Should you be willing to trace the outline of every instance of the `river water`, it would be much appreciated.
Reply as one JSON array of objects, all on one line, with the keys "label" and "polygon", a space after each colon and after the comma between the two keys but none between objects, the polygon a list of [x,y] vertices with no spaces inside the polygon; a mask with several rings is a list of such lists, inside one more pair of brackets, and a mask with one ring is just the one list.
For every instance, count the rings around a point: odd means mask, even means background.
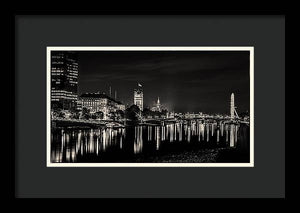
[{"label": "river water", "polygon": [[[209,122],[201,120],[194,120],[190,121],[180,121],[175,123],[171,123],[158,125],[140,125],[121,128],[56,128],[51,131],[51,162],[56,163],[91,162],[152,162],[153,159],[160,159],[167,155],[178,156],[184,152],[186,156],[190,151],[205,150],[215,150],[225,148],[231,149],[246,156],[243,160],[238,159],[228,160],[234,162],[248,162],[249,150],[249,127],[245,124],[231,124],[220,121]],[[223,162],[227,162],[226,158],[219,161]],[[178,158],[175,162],[181,162]]]}]

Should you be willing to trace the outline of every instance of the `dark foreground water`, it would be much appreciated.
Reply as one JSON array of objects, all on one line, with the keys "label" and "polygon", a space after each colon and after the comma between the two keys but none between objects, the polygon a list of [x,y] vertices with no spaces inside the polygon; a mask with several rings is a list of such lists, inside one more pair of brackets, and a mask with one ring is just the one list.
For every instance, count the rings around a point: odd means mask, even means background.
[{"label": "dark foreground water", "polygon": [[199,162],[203,162],[207,163],[212,162],[249,162],[249,126],[245,124],[229,124],[222,122],[209,122],[198,120],[192,121],[183,121],[161,125],[142,125],[123,128],[99,128],[95,129],[89,128],[57,128],[52,130],[51,137],[51,160],[54,163],[89,162],[172,162]]}]

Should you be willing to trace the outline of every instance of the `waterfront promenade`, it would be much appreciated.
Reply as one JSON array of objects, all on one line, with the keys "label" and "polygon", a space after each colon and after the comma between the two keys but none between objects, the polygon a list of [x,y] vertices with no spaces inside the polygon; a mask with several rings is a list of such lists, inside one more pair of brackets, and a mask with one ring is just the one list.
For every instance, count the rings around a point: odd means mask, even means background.
[{"label": "waterfront promenade", "polygon": [[112,120],[98,120],[74,119],[56,118],[52,118],[52,127],[86,127],[90,128],[101,127],[113,127],[115,128],[128,126],[135,125],[162,125],[170,123],[185,122],[192,122],[197,120],[201,120],[206,122],[207,123],[216,123],[217,121],[221,121],[228,124],[233,123],[237,124],[238,123],[243,123],[249,125],[249,121],[245,121],[240,119],[230,120],[232,119],[228,119],[206,118],[158,118],[144,119],[136,121],[132,121],[128,119]]}]

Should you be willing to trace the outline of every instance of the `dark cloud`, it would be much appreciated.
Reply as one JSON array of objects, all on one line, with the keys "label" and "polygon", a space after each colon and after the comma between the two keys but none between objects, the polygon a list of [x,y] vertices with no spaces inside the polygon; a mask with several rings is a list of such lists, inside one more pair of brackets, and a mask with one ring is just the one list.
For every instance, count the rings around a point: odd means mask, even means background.
[{"label": "dark cloud", "polygon": [[177,111],[212,112],[229,113],[229,101],[231,92],[235,92],[237,106],[239,111],[249,110],[250,93],[249,70],[249,51],[243,51],[166,51],[102,51],[92,52],[84,51],[79,53],[79,93],[88,92],[101,91],[108,92],[110,86],[117,91],[119,99],[125,103],[132,104],[133,100],[133,90],[136,86],[138,82],[143,84],[144,90],[144,101],[146,106],[150,106],[159,95],[162,103]]}]

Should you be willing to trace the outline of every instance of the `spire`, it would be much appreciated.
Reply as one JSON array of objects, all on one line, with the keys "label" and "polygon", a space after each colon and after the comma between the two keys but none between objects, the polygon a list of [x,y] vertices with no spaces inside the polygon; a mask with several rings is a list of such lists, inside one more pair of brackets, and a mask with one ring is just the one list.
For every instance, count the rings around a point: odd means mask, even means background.
[{"label": "spire", "polygon": [[160,101],[158,96],[157,103],[158,104],[160,104]]}]

